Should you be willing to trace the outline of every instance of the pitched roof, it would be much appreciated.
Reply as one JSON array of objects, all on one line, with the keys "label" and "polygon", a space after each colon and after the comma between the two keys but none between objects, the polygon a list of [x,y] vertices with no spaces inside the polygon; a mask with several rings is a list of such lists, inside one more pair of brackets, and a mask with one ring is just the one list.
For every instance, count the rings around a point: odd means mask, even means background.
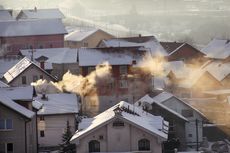
[{"label": "pitched roof", "polygon": [[21,10],[21,11],[17,17],[15,18],[20,19],[60,19],[64,18],[64,16],[62,12],[58,9],[57,8],[47,9],[38,9],[34,8],[36,9],[27,9]]},{"label": "pitched roof", "polygon": [[[80,48],[79,51],[79,65],[82,66],[95,66],[104,62],[108,62],[111,65],[131,65],[134,60],[136,61],[140,60],[141,57],[142,56],[137,54],[139,50],[139,48],[134,47],[127,47],[121,48],[118,47],[114,48]],[[133,56],[136,54],[138,56]]]},{"label": "pitched roof", "polygon": [[26,57],[24,57],[24,58],[11,68],[4,74],[4,79],[9,83],[11,82],[27,69],[31,66],[34,65],[36,67],[51,78],[55,80],[55,78],[45,71],[38,66],[29,59]]},{"label": "pitched roof", "polygon": [[207,57],[213,58],[216,59],[224,59],[230,56],[230,42],[229,40],[219,39],[213,39],[208,45],[201,50],[201,51],[207,55]]},{"label": "pitched roof", "polygon": [[[34,53],[33,51],[33,56],[35,60],[34,63],[38,64],[38,62],[36,60],[41,57],[45,57],[48,59],[44,62],[45,66],[45,69],[53,69],[52,64],[53,63],[75,63],[77,60],[77,49],[63,48],[47,48],[45,49],[35,49]],[[20,53],[24,56],[25,56],[30,59],[31,57],[31,50],[29,49],[25,50],[20,50]]]},{"label": "pitched roof", "polygon": [[27,100],[32,101],[33,97],[33,93],[34,91],[32,86],[26,86],[24,87],[12,87],[0,88],[0,93],[1,93],[6,96],[13,100],[22,100],[26,101]]},{"label": "pitched roof", "polygon": [[5,94],[0,93],[0,103],[9,108],[22,115],[26,117],[27,118],[31,119],[35,114],[35,113],[29,110],[13,101],[9,98],[4,95]]},{"label": "pitched roof", "polygon": [[[151,98],[148,94],[144,96],[135,102],[135,105],[139,107],[147,106],[146,105],[146,103],[150,104],[154,104],[153,103],[157,105],[163,109],[175,115],[181,119],[185,121],[188,121],[186,118],[177,112],[171,109],[164,105],[159,102],[154,101],[152,97]],[[141,105],[138,103],[141,102]]]},{"label": "pitched roof", "polygon": [[[164,132],[168,132],[168,128],[164,126],[168,126],[168,122],[164,121],[163,117],[153,115],[143,111],[143,110],[135,106],[123,101],[121,101],[121,102],[98,115],[93,118],[94,119],[89,120],[87,119],[85,123],[84,118],[82,122],[83,123],[80,123],[80,127],[84,128],[83,129],[79,129],[73,136],[70,141],[73,141],[83,136],[87,133],[98,128],[107,123],[118,117],[126,122],[127,122],[145,130],[150,133],[154,135],[156,135],[164,139],[167,139],[167,134]],[[114,114],[114,109],[120,109],[122,114],[118,116]],[[133,112],[128,110],[134,110]],[[81,126],[81,124],[84,124],[84,126]]]},{"label": "pitched roof", "polygon": [[165,91],[161,93],[153,97],[152,96],[153,101],[157,102],[158,103],[164,104],[164,102],[173,97],[174,99],[175,97],[178,101],[179,102],[184,104],[191,108],[203,116],[204,116],[200,111],[191,105],[187,103],[181,99],[177,97],[171,93],[167,92],[166,93]]},{"label": "pitched roof", "polygon": [[20,20],[4,21],[0,22],[0,36],[3,37],[25,36],[44,35],[45,35],[66,34],[67,32],[61,20],[57,19],[36,19],[32,20]]},{"label": "pitched roof", "polygon": [[175,42],[160,42],[160,43],[162,46],[168,53],[169,54],[174,51],[178,48],[184,44],[185,43]]},{"label": "pitched roof", "polygon": [[160,55],[167,56],[168,54],[165,50],[160,44],[157,39],[153,36],[143,36],[139,37],[135,37],[119,38],[115,38],[107,40],[103,40],[102,42],[105,46],[106,47],[127,47],[142,46],[144,47],[151,52],[151,55],[154,56]]},{"label": "pitched roof", "polygon": [[64,114],[75,114],[79,112],[78,99],[76,95],[74,94],[70,94],[61,93],[57,94],[48,94],[44,95],[47,97],[44,99],[42,99],[42,95],[39,95],[33,99],[43,104],[43,108],[38,111],[38,115],[47,115]]},{"label": "pitched roof", "polygon": [[10,14],[9,10],[0,10],[0,21],[9,20],[14,20],[11,14]]},{"label": "pitched roof", "polygon": [[100,32],[107,33],[107,34],[112,36],[112,35],[100,29],[91,29],[89,30],[76,30],[72,32],[65,36],[65,40],[68,41],[74,41],[78,42],[83,40],[87,38],[97,32]]}]

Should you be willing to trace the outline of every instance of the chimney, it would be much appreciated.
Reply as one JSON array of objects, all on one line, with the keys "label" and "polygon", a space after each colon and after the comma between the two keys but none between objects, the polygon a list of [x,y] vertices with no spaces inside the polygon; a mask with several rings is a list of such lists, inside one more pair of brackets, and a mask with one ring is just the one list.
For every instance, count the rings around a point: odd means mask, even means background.
[{"label": "chimney", "polygon": [[136,60],[133,60],[132,63],[132,65],[136,65],[137,64]]},{"label": "chimney", "polygon": [[48,98],[45,93],[43,93],[41,98],[42,100],[46,100],[47,102]]},{"label": "chimney", "polygon": [[36,13],[37,11],[37,7],[35,5],[34,10]]},{"label": "chimney", "polygon": [[141,33],[140,35],[139,33],[139,37],[142,37]]},{"label": "chimney", "polygon": [[44,70],[44,61],[40,61],[40,68]]}]

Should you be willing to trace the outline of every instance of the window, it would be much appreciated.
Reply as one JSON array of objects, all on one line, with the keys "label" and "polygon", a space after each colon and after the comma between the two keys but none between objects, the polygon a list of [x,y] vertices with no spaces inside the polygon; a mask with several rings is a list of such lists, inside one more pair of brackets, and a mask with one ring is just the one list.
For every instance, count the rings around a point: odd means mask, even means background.
[{"label": "window", "polygon": [[44,116],[40,116],[40,121],[44,121]]},{"label": "window", "polygon": [[83,47],[88,47],[88,43],[86,42],[84,42],[83,45]]},{"label": "window", "polygon": [[88,67],[88,74],[95,70],[95,67]]},{"label": "window", "polygon": [[120,120],[117,120],[113,122],[113,127],[123,127],[124,126],[124,122]]},{"label": "window", "polygon": [[40,79],[43,79],[43,75],[40,75]]},{"label": "window", "polygon": [[100,152],[100,142],[96,140],[91,140],[89,143],[89,152]]},{"label": "window", "polygon": [[38,80],[38,76],[36,75],[34,75],[33,78],[33,82],[37,81]]},{"label": "window", "polygon": [[7,143],[6,148],[7,146],[6,151],[7,149],[7,153],[13,153],[14,149],[13,148],[13,143]]},{"label": "window", "polygon": [[45,135],[44,131],[40,131],[40,137],[45,137]]},{"label": "window", "polygon": [[139,151],[146,151],[150,150],[150,141],[147,139],[142,139],[138,141],[138,147]]},{"label": "window", "polygon": [[185,117],[193,117],[193,111],[188,109],[186,110],[182,110],[182,115]]},{"label": "window", "polygon": [[188,134],[188,137],[192,137],[192,134]]},{"label": "window", "polygon": [[0,130],[9,130],[13,129],[13,123],[12,119],[0,119]]},{"label": "window", "polygon": [[128,83],[127,80],[120,80],[120,88],[127,88],[128,87]]},{"label": "window", "polygon": [[27,76],[22,76],[22,84],[25,84],[23,85],[27,84],[26,77]]},{"label": "window", "polygon": [[120,66],[119,69],[120,75],[124,75],[127,74],[127,66]]},{"label": "window", "polygon": [[50,44],[50,48],[53,48],[53,44]]},{"label": "window", "polygon": [[0,153],[5,153],[5,144],[4,143],[0,143]]},{"label": "window", "polygon": [[6,129],[13,129],[13,126],[12,119],[7,119],[6,122]]}]

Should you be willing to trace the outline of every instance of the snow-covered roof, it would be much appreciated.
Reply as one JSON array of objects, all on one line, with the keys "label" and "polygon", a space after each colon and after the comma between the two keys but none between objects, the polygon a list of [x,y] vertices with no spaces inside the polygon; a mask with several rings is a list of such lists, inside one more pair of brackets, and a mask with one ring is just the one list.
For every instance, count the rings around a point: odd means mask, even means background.
[{"label": "snow-covered roof", "polygon": [[[88,120],[88,118],[84,123],[84,118],[80,126],[84,128],[83,129],[79,129],[73,136],[70,141],[74,141],[74,140],[79,138],[85,134],[100,127],[105,124],[108,123],[114,119],[118,118],[135,126],[141,128],[145,130],[153,135],[156,135],[164,139],[167,139],[168,123],[163,118],[159,116],[155,116],[146,112],[139,108],[126,102],[122,101],[121,102],[98,115],[93,118],[92,120]],[[119,109],[121,110],[121,114],[120,115],[116,115],[114,111],[115,109]],[[134,110],[133,114],[126,110]],[[82,126],[81,125],[82,124],[85,124]]]},{"label": "snow-covered roof", "polygon": [[47,61],[47,63],[55,63],[59,64],[68,63],[77,63],[77,59],[78,51],[77,49],[73,49],[67,48],[69,49],[64,50],[61,52],[57,53],[52,57],[50,57]]},{"label": "snow-covered roof", "polygon": [[177,97],[171,93],[167,92],[166,93],[165,91],[161,93],[153,97],[152,96],[153,101],[159,103],[164,104],[164,102],[173,97],[177,99],[178,101],[179,102],[184,104],[191,108],[203,116],[204,116],[200,111],[191,105],[187,103],[181,99]]},{"label": "snow-covered roof", "polygon": [[219,60],[215,60],[211,61],[211,60],[203,64],[204,65],[197,69],[192,69],[186,73],[184,73],[184,75],[187,74],[188,76],[184,82],[181,82],[180,87],[189,88],[193,86],[199,79],[201,76],[205,74],[205,73],[211,75],[215,80],[220,82],[227,77],[230,73],[230,62],[224,62]]},{"label": "snow-covered roof", "polygon": [[[77,60],[77,49],[63,48],[48,48],[44,49],[36,49],[33,53],[34,63],[39,63],[35,60],[42,56],[47,57],[47,59],[44,63],[45,65],[45,69],[48,70],[53,69],[52,64],[53,63],[75,63]],[[31,58],[31,50],[29,49],[25,50],[20,50],[20,52],[22,55],[28,57],[26,58]]]},{"label": "snow-covered roof", "polygon": [[42,99],[42,95],[39,95],[33,99],[37,101],[38,101],[43,104],[43,108],[38,111],[38,115],[47,115],[64,114],[75,114],[79,112],[78,101],[78,99],[76,95],[74,94],[70,94],[60,93],[58,94],[48,94],[44,95],[47,97],[44,99]]},{"label": "snow-covered roof", "polygon": [[5,82],[0,81],[0,88],[7,87],[8,87],[10,86],[4,83]]},{"label": "snow-covered roof", "polygon": [[[78,42],[83,40],[87,38],[97,32],[101,32],[106,33],[106,32],[99,29],[86,29],[84,30],[76,30],[72,32],[65,36],[65,40],[68,41],[74,41]],[[109,33],[106,34],[110,35]]]},{"label": "snow-covered roof", "polygon": [[79,65],[82,66],[95,66],[102,63],[107,61],[110,65],[131,65],[134,60],[136,60],[133,56],[133,54],[132,53],[128,54],[127,52],[127,54],[123,52],[112,52],[104,51],[100,49],[80,48],[79,51]]},{"label": "snow-covered roof", "polygon": [[230,53],[230,42],[229,40],[219,39],[213,39],[208,45],[201,50],[201,51],[207,55],[207,57],[218,59],[224,59],[228,57],[229,57]]},{"label": "snow-covered roof", "polygon": [[219,81],[221,81],[230,74],[230,62],[214,61],[212,62],[202,69],[205,69],[207,71],[214,77]]},{"label": "snow-covered roof", "polygon": [[29,100],[32,101],[33,97],[33,87],[31,86],[25,86],[23,87],[10,87],[0,88],[0,93],[8,97],[13,100],[27,100],[25,101]]},{"label": "snow-covered roof", "polygon": [[4,94],[0,92],[0,103],[11,109],[20,114],[26,117],[31,119],[35,114],[35,113],[29,110],[13,101],[9,98],[4,95]]},{"label": "snow-covered roof", "polygon": [[0,78],[2,78],[5,73],[11,68],[18,63],[21,59],[22,58],[0,58]]},{"label": "snow-covered roof", "polygon": [[21,10],[21,11],[17,17],[17,19],[60,19],[64,18],[64,16],[62,12],[58,9],[57,8],[54,8],[50,9],[29,9]]},{"label": "snow-covered roof", "polygon": [[14,20],[11,14],[10,14],[9,10],[0,10],[0,21],[9,20]]},{"label": "snow-covered roof", "polygon": [[[173,110],[162,104],[161,103],[161,102],[154,101],[152,97],[151,98],[148,94],[146,95],[140,99],[136,102],[135,101],[135,105],[139,107],[144,107],[142,106],[146,105],[146,103],[150,104],[154,104],[153,103],[164,109],[169,112],[175,115],[185,121],[188,121],[186,118],[177,112]],[[140,103],[141,105],[138,104]]]},{"label": "snow-covered roof", "polygon": [[34,19],[32,20],[20,20],[4,21],[0,22],[0,36],[3,37],[24,36],[45,35],[51,35],[62,34],[66,34],[67,32],[61,20],[57,19]]},{"label": "snow-covered roof", "polygon": [[106,47],[127,47],[142,46],[146,49],[150,51],[152,56],[156,56],[160,55],[164,56],[168,56],[168,54],[158,41],[154,36],[149,37],[149,38],[144,41],[139,41],[138,43],[138,39],[142,39],[142,37],[134,37],[136,38],[134,42],[131,38],[116,38],[107,40],[103,40],[102,42],[105,46]]},{"label": "snow-covered roof", "polygon": [[19,76],[22,73],[28,68],[32,65],[36,66],[39,69],[47,75],[54,79],[52,76],[38,66],[29,59],[26,57],[25,57],[21,60],[15,65],[6,72],[3,77],[4,77],[5,80],[9,83]]}]

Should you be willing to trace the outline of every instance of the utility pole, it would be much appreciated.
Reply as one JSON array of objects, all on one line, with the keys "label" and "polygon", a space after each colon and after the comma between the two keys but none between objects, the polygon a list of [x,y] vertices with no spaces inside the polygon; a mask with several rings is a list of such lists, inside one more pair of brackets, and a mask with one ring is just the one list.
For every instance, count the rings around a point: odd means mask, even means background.
[{"label": "utility pole", "polygon": [[198,152],[199,146],[199,141],[198,128],[198,120],[197,118],[195,122],[196,126],[196,149]]}]

